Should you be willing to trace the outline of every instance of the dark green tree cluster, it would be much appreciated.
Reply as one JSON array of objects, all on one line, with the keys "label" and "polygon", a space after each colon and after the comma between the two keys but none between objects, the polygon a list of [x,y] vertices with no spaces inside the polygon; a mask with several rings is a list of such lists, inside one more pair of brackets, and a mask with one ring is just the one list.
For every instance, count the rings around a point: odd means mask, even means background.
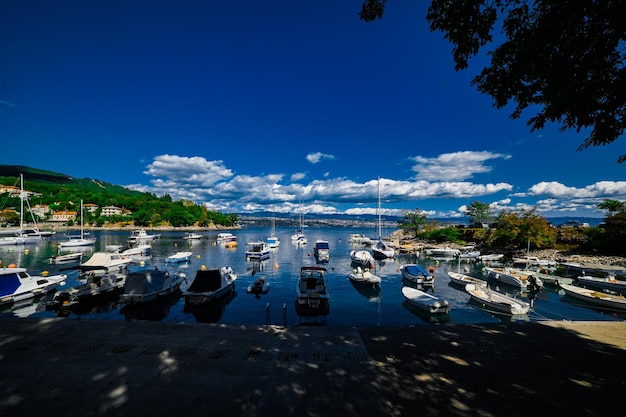
[{"label": "dark green tree cluster", "polygon": [[[590,133],[578,149],[609,144],[623,135],[626,122],[626,71],[624,71],[626,31],[626,2],[619,0],[592,1],[550,0],[521,1],[517,0],[466,0],[462,1],[432,0],[426,16],[431,31],[440,31],[451,44],[456,71],[468,69],[470,59],[478,55],[483,48],[488,48],[489,63],[471,82],[479,91],[492,97],[495,107],[502,108],[514,103],[512,118],[519,118],[524,110],[538,111],[527,123],[532,130],[541,129],[548,123],[559,124],[562,130],[573,129]],[[367,23],[382,18],[387,0],[364,0],[359,17]],[[626,161],[626,154],[618,157],[618,162]]]},{"label": "dark green tree cluster", "polygon": [[[213,224],[228,227],[237,226],[238,218],[237,214],[227,214],[207,210],[206,206],[200,205],[188,200],[173,201],[170,195],[158,197],[151,193],[142,193],[126,189],[122,187],[112,187],[103,190],[100,186],[91,187],[89,182],[80,182],[78,185],[34,182],[25,181],[25,189],[38,194],[31,198],[29,203],[31,207],[36,204],[48,205],[52,211],[80,211],[80,202],[98,205],[99,209],[94,212],[84,211],[85,222],[92,225],[101,226],[106,223],[132,223],[138,226],[152,226],[167,225],[175,227],[184,226],[206,226]],[[101,216],[101,209],[106,206],[115,206],[128,210],[131,216]],[[5,207],[20,207],[19,196],[8,197],[5,193],[3,201]],[[19,224],[19,217],[8,212],[4,214],[6,223],[13,226]],[[12,184],[12,178],[2,178],[5,183]]]}]

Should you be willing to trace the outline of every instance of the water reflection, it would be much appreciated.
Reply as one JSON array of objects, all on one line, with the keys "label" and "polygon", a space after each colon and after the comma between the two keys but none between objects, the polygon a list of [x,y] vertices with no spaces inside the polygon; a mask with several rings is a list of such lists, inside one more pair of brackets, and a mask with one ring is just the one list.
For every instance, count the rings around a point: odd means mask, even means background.
[{"label": "water reflection", "polygon": [[211,302],[199,304],[192,304],[185,302],[184,313],[193,315],[196,321],[202,323],[216,323],[220,321],[225,313],[226,307],[237,295],[237,291],[232,291],[226,295]]},{"label": "water reflection", "polygon": [[150,302],[134,304],[126,304],[121,308],[120,313],[124,315],[126,320],[138,320],[161,321],[167,317],[172,306],[178,302],[178,300],[182,298],[182,292],[180,289],[174,292]]}]

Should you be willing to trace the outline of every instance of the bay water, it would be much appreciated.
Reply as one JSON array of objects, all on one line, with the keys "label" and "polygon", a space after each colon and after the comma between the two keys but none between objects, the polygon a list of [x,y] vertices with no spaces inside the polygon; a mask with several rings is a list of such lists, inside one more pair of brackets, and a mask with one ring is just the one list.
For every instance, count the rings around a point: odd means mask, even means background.
[{"label": "bay water", "polygon": [[[268,260],[252,262],[245,257],[246,243],[265,239],[271,231],[266,227],[252,227],[231,232],[238,237],[238,246],[232,249],[216,241],[219,231],[202,231],[204,239],[197,241],[184,241],[184,231],[153,231],[148,233],[161,234],[153,243],[151,254],[130,265],[130,269],[152,268],[167,269],[172,273],[183,272],[187,277],[182,289],[191,283],[197,270],[204,266],[208,268],[232,267],[238,277],[234,296],[199,313],[186,311],[183,298],[178,295],[138,308],[128,309],[114,301],[91,306],[65,315],[67,319],[144,320],[191,323],[204,322],[234,325],[317,325],[358,327],[375,326],[402,326],[453,323],[527,322],[546,320],[611,321],[626,320],[626,314],[599,310],[567,296],[556,287],[547,286],[534,300],[534,307],[528,315],[518,317],[493,314],[472,303],[468,294],[461,288],[450,283],[447,271],[460,271],[476,277],[485,278],[471,263],[460,263],[455,259],[435,259],[423,255],[399,254],[395,259],[377,262],[374,273],[383,279],[379,289],[352,283],[348,277],[353,268],[349,254],[352,250],[363,249],[363,245],[353,245],[348,240],[352,233],[371,234],[371,229],[347,227],[305,228],[308,244],[301,247],[291,242],[292,228],[277,228],[276,232],[281,241]],[[328,285],[331,296],[329,315],[300,318],[295,310],[296,286],[301,266],[316,265],[313,249],[316,239],[328,240],[330,247],[330,261],[319,265],[328,268]],[[406,263],[417,263],[434,271],[435,283],[433,287],[425,287],[427,291],[450,302],[453,308],[447,317],[425,316],[410,306],[402,295],[403,280],[399,268]],[[60,266],[49,265],[48,258],[58,253],[58,243],[65,238],[61,232],[37,245],[0,247],[0,259],[3,265],[15,264],[26,268],[33,275],[47,271],[51,274],[66,273],[68,278],[60,290],[77,284],[77,273],[71,270],[58,271]],[[55,317],[58,313],[46,309],[45,304],[51,298],[51,294],[42,298],[12,305],[0,307],[0,315],[4,317]],[[130,236],[130,231],[94,230],[97,241],[95,247],[84,249],[83,263],[96,251],[103,251],[106,245],[124,245]],[[247,293],[246,288],[262,275],[270,285],[269,293],[258,296]],[[190,262],[178,265],[167,265],[165,258],[181,250],[190,250],[193,254]],[[517,292],[513,289],[497,288],[502,291],[528,301],[530,294]]]}]

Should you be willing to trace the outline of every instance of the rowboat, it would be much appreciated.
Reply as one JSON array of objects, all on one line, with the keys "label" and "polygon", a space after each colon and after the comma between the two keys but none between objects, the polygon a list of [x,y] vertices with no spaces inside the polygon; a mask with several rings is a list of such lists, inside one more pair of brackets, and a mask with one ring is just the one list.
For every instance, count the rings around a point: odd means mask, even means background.
[{"label": "rowboat", "polygon": [[610,294],[589,289],[566,284],[561,284],[560,286],[568,296],[585,301],[591,304],[601,307],[612,310],[626,311],[626,298],[622,296]]},{"label": "rowboat", "polygon": [[464,287],[470,295],[472,299],[482,306],[494,311],[514,315],[520,315],[527,314],[531,307],[530,303],[506,295],[492,290],[487,287],[481,287],[474,284],[468,284]]},{"label": "rowboat", "polygon": [[450,278],[452,283],[462,286],[464,289],[467,284],[473,284],[480,287],[486,287],[487,283],[486,281],[463,274],[457,272],[449,271],[448,275]]},{"label": "rowboat", "polygon": [[604,291],[612,291],[622,295],[626,295],[626,281],[621,280],[617,280],[614,276],[610,276],[605,278],[586,276],[578,276],[576,279],[580,286],[603,290]]},{"label": "rowboat", "polygon": [[431,314],[448,314],[451,308],[450,303],[446,300],[427,293],[423,291],[411,287],[405,286],[402,289],[402,294],[409,303],[422,311]]}]

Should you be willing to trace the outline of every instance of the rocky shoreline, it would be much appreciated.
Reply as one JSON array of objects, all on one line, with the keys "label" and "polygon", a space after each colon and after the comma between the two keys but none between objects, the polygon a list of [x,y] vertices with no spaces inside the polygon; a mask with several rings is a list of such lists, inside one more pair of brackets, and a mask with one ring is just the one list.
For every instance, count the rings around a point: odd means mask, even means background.
[{"label": "rocky shoreline", "polygon": [[[553,260],[559,263],[577,263],[590,265],[623,267],[626,268],[626,257],[608,255],[588,254],[574,253],[570,251],[562,251],[550,249],[540,250],[530,251],[527,255],[533,257],[537,257],[541,259],[548,259]],[[404,248],[409,252],[416,250],[422,250],[426,248],[438,248],[449,247],[455,249],[461,249],[462,245],[451,242],[439,244],[432,243],[416,239],[408,238],[402,230],[398,230],[390,235],[390,238],[398,248]]]}]

